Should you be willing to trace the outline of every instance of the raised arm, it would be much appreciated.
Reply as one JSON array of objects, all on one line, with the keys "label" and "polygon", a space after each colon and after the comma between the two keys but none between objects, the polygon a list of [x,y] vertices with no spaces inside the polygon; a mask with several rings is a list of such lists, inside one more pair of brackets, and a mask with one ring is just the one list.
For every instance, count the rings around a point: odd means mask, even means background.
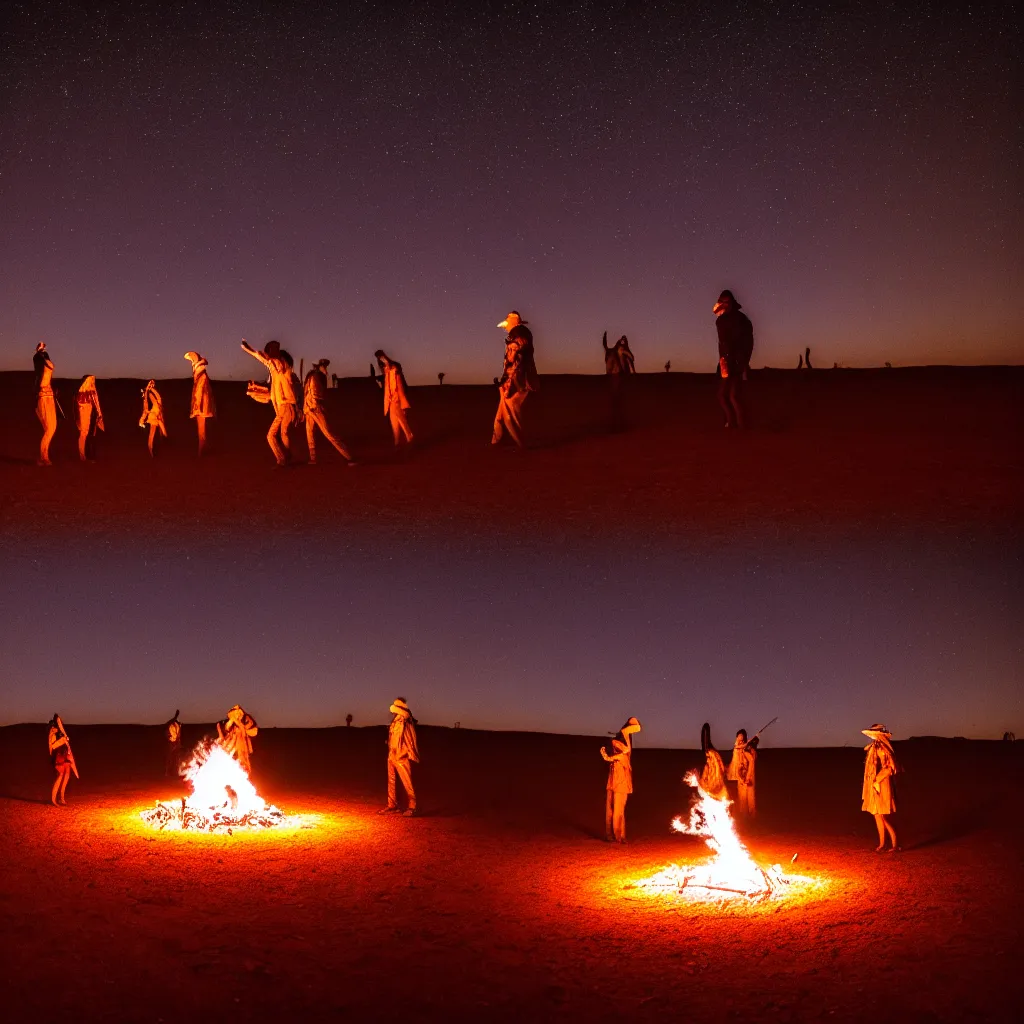
[{"label": "raised arm", "polygon": [[264,365],[268,370],[272,368],[270,360],[264,353],[257,350],[252,347],[243,339],[241,344],[241,348]]}]

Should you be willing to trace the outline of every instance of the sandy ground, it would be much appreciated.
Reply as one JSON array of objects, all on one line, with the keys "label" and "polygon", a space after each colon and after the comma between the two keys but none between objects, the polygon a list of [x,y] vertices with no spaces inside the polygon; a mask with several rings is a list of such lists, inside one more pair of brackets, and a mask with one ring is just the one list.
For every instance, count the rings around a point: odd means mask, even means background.
[{"label": "sandy ground", "polygon": [[0,729],[0,853],[4,867],[0,912],[7,948],[1,967],[5,1003],[19,1019],[188,1020],[221,1013],[249,1020],[326,1019],[342,1014],[385,1020],[399,1008],[419,1019],[598,1019],[915,1020],[1014,1019],[1020,946],[1023,748],[995,743],[913,740],[897,746],[907,769],[899,793],[902,854],[876,857],[871,819],[859,812],[860,750],[765,750],[760,765],[761,815],[747,842],[760,862],[790,862],[823,886],[776,906],[698,906],[631,887],[668,863],[701,861],[708,853],[699,840],[668,833],[669,818],[688,804],[679,776],[699,759],[698,752],[637,749],[628,848],[601,842],[604,777],[595,738],[422,729],[421,819],[377,817],[383,795],[383,729],[266,730],[259,736],[254,771],[263,793],[291,814],[309,815],[304,826],[264,835],[200,836],[152,832],[137,819],[139,809],[181,790],[160,778],[161,736],[156,728],[70,727],[84,779],[70,784],[67,809],[48,806],[44,726]]}]

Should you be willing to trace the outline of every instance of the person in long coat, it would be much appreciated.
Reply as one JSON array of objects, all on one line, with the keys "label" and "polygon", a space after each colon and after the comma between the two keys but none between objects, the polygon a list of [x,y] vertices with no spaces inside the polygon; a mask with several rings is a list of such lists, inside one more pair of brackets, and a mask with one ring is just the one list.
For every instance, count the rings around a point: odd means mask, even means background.
[{"label": "person in long coat", "polygon": [[866,753],[862,791],[862,810],[873,815],[877,829],[879,842],[875,852],[882,853],[885,849],[886,837],[890,840],[890,853],[899,851],[896,831],[889,818],[896,810],[893,777],[897,771],[897,764],[891,740],[891,734],[884,725],[877,723],[861,732],[871,740],[864,749]]},{"label": "person in long coat", "polygon": [[633,791],[633,785],[631,761],[632,747],[632,735],[641,730],[641,725],[635,717],[631,717],[612,741],[612,751],[610,755],[604,745],[600,749],[601,756],[609,765],[606,793],[605,836],[607,842],[626,843],[625,809],[628,798]]},{"label": "person in long coat", "polygon": [[95,375],[85,375],[76,397],[76,416],[79,433],[78,448],[81,461],[95,461],[95,438],[97,431],[105,430],[104,420],[96,387]]},{"label": "person in long coat", "polygon": [[393,717],[389,727],[387,742],[388,750],[388,797],[387,806],[377,813],[398,813],[397,780],[400,779],[407,796],[407,808],[403,815],[407,817],[415,817],[417,802],[412,777],[412,764],[419,762],[416,722],[404,698],[398,697],[389,708]]},{"label": "person in long coat", "polygon": [[517,311],[512,311],[497,326],[507,331],[505,352],[501,377],[494,380],[499,389],[499,402],[493,424],[491,444],[498,445],[506,433],[520,450],[525,447],[523,428],[523,410],[529,394],[539,389],[539,377],[535,362],[533,334]]},{"label": "person in long coat", "polygon": [[724,801],[729,799],[725,779],[726,774],[723,759],[712,743],[709,723],[703,723],[701,737],[702,749],[705,756],[705,763],[699,776],[699,788],[714,799]]},{"label": "person in long coat", "polygon": [[149,427],[148,440],[148,449],[150,456],[154,457],[154,444],[157,431],[164,437],[168,437],[164,419],[163,406],[163,401],[156,387],[155,380],[150,379],[142,392],[142,409],[139,424],[142,428]]},{"label": "person in long coat", "polygon": [[413,443],[414,437],[406,414],[411,405],[407,393],[407,388],[401,364],[387,356],[383,350],[377,350],[374,355],[381,372],[380,378],[375,378],[383,391],[384,415],[389,417],[395,446],[399,445],[403,439],[408,443]]},{"label": "person in long coat", "polygon": [[741,816],[754,817],[756,813],[755,780],[758,736],[748,742],[746,729],[740,729],[737,733],[730,762],[725,779],[736,784],[737,794],[736,805],[737,811]]},{"label": "person in long coat", "polygon": [[218,744],[239,763],[248,776],[251,771],[252,738],[258,734],[258,726],[254,719],[237,704],[228,711],[226,722],[217,724],[218,734]]},{"label": "person in long coat", "polygon": [[184,358],[190,362],[192,367],[193,383],[191,398],[190,418],[195,419],[198,433],[198,455],[202,456],[206,445],[207,419],[216,417],[216,406],[208,374],[208,361],[193,350],[185,353]]}]

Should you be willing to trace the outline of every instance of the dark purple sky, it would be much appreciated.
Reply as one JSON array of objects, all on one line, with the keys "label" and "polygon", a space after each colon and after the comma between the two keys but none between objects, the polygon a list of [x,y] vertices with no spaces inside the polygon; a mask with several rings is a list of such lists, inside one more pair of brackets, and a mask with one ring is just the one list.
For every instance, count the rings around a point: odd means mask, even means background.
[{"label": "dark purple sky", "polygon": [[501,361],[499,318],[517,306],[535,326],[541,371],[601,371],[600,332],[629,333],[641,369],[706,369],[714,363],[713,298],[732,286],[756,324],[755,365],[789,365],[810,344],[819,363],[1020,362],[1022,239],[1019,114],[1011,90],[1019,46],[1009,5],[852,5],[614,4],[440,6],[356,3],[331,6],[167,5],[14,4],[0,43],[0,369],[27,368],[36,339],[47,338],[63,375],[182,376],[186,348],[204,352],[216,377],[247,377],[252,369],[237,341],[280,337],[297,357],[330,356],[338,373],[362,374],[379,344],[402,357],[410,380],[489,380]]}]

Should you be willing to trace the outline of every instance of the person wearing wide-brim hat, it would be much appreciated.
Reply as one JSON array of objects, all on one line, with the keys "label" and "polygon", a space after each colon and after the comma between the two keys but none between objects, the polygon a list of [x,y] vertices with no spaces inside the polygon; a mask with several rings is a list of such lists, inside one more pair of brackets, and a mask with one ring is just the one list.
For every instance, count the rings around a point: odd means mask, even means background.
[{"label": "person wearing wide-brim hat", "polygon": [[600,749],[601,756],[609,765],[606,794],[605,837],[608,842],[626,843],[625,809],[628,797],[633,791],[631,762],[632,744],[632,735],[641,731],[641,725],[636,717],[630,717],[612,741],[610,755],[604,745]]},{"label": "person wearing wide-brim hat", "polygon": [[370,371],[383,393],[383,414],[389,419],[396,449],[403,441],[410,445],[415,439],[408,421],[407,413],[411,406],[407,391],[407,386],[402,365],[387,355],[382,349],[377,349],[373,355],[381,372],[379,379],[373,372],[373,364]]},{"label": "person wearing wide-brim hat", "polygon": [[890,852],[899,851],[895,830],[888,817],[896,811],[892,777],[898,771],[890,733],[883,724],[877,723],[861,732],[871,740],[865,747],[866,754],[862,792],[862,810],[873,815],[878,832],[879,844],[876,848],[877,853],[884,852],[887,835],[891,843]]},{"label": "person wearing wide-brim hat", "polygon": [[535,362],[533,334],[518,312],[513,310],[496,326],[507,331],[505,352],[502,375],[494,380],[499,386],[499,402],[493,425],[491,444],[498,445],[506,433],[521,450],[525,445],[523,431],[523,409],[529,394],[539,389],[539,377]]},{"label": "person wearing wide-brim hat", "polygon": [[417,804],[415,791],[412,780],[412,763],[419,763],[416,723],[405,699],[399,696],[389,707],[393,717],[389,727],[387,742],[388,750],[388,805],[377,813],[399,813],[397,794],[397,779],[400,778],[407,797],[407,806],[403,816],[415,817]]},{"label": "person wearing wide-brim hat", "polygon": [[323,358],[314,363],[305,379],[303,392],[304,400],[303,410],[310,465],[316,465],[316,430],[318,429],[350,466],[355,464],[347,448],[334,434],[329,427],[326,417],[327,368],[330,364],[330,359]]}]

